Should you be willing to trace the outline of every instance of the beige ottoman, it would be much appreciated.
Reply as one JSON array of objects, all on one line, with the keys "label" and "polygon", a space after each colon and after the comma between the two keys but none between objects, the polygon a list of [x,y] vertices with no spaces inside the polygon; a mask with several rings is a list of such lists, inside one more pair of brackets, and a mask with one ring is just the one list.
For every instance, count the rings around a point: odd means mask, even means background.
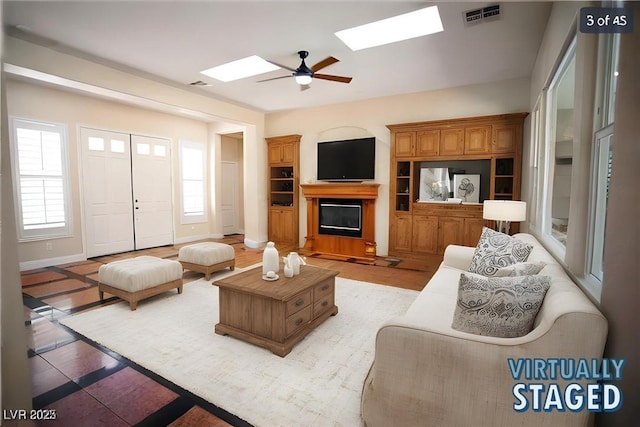
[{"label": "beige ottoman", "polygon": [[113,262],[101,266],[98,273],[99,283],[99,295],[101,301],[105,291],[129,302],[131,310],[136,310],[138,301],[167,291],[177,287],[178,294],[182,293],[183,284],[182,280],[183,270],[180,262],[149,256],[142,256]]},{"label": "beige ottoman", "polygon": [[178,260],[182,265],[185,270],[190,270],[206,274],[204,279],[209,280],[211,273],[228,267],[233,271],[235,267],[235,252],[232,246],[223,243],[207,242],[203,242],[185,246],[179,249]]}]

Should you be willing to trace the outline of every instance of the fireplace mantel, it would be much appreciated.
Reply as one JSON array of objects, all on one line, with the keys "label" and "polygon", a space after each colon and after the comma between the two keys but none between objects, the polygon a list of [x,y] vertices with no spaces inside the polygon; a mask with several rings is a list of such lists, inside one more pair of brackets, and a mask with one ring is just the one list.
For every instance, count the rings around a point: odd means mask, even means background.
[{"label": "fireplace mantel", "polygon": [[[375,232],[375,200],[378,196],[378,189],[380,184],[372,183],[340,183],[300,184],[307,202],[307,234],[303,252],[310,256],[320,256],[344,260],[352,260],[371,264],[375,262],[376,253]],[[319,230],[319,207],[321,199],[349,199],[362,201],[362,237],[350,237],[321,234]]]},{"label": "fireplace mantel", "polygon": [[378,188],[381,184],[373,183],[319,183],[315,184],[301,184],[305,198],[338,198],[361,199],[376,199],[378,196]]}]

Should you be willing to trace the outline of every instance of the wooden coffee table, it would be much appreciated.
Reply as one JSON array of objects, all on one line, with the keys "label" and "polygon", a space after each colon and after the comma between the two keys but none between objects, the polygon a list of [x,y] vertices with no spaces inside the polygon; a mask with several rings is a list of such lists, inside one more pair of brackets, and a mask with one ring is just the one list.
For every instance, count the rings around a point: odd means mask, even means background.
[{"label": "wooden coffee table", "polygon": [[215,327],[215,333],[223,335],[229,335],[250,343],[267,348],[273,353],[282,357],[286,356],[297,342],[301,340],[317,326],[328,318],[338,313],[338,308],[335,304],[335,278],[340,272],[305,265],[300,268],[300,274],[290,278],[285,278],[281,270],[279,279],[275,281],[266,281],[262,279],[262,266],[213,282],[219,289],[219,301],[220,321]]}]

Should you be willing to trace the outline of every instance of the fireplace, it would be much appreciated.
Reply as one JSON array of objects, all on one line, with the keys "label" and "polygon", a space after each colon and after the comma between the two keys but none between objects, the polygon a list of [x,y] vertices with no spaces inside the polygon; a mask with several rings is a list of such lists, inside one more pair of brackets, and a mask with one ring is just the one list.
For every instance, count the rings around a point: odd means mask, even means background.
[{"label": "fireplace", "polygon": [[307,232],[305,244],[301,251],[309,256],[320,256],[332,259],[348,260],[370,264],[375,262],[376,254],[375,231],[375,202],[378,195],[379,184],[371,183],[319,183],[317,184],[302,184],[303,193],[307,201]]},{"label": "fireplace", "polygon": [[352,199],[320,199],[319,204],[319,234],[332,235],[350,237],[362,237],[362,200]]}]

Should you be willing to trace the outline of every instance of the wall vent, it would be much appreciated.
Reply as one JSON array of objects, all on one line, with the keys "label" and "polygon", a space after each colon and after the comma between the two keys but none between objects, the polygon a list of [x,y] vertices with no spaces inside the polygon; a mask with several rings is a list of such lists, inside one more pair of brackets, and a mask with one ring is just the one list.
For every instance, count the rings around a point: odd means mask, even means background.
[{"label": "wall vent", "polygon": [[498,19],[500,15],[500,4],[489,6],[479,9],[470,10],[463,12],[463,17],[465,25],[474,25],[482,22],[487,20],[491,20]]}]

